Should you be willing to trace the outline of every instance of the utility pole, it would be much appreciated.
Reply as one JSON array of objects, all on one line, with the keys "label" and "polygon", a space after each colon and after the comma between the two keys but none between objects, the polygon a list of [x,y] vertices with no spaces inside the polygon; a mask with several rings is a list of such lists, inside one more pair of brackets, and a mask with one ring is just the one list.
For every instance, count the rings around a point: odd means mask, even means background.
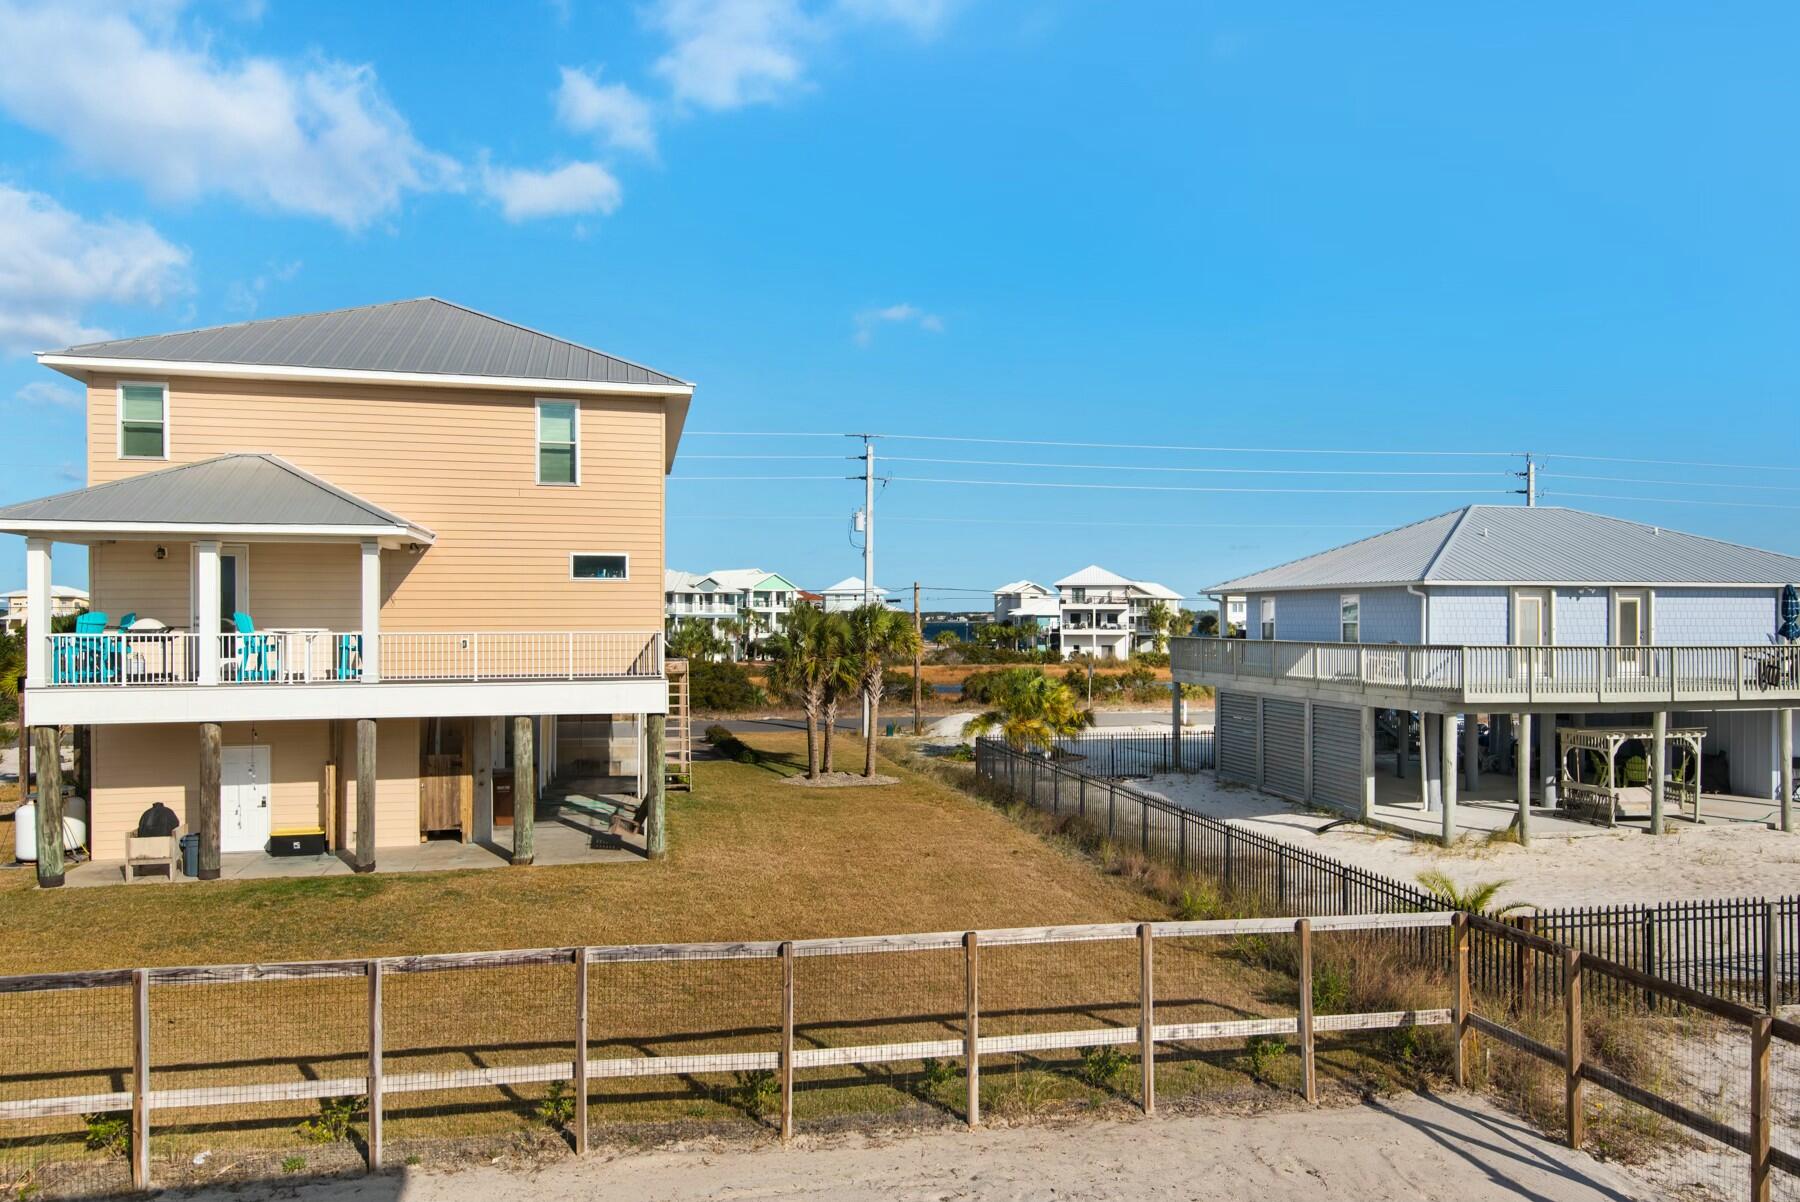
[{"label": "utility pole", "polygon": [[921,711],[922,691],[922,620],[920,599],[921,595],[919,582],[915,581],[913,587],[913,605],[916,637],[915,646],[913,683],[913,732],[916,737],[922,735],[922,715]]},{"label": "utility pole", "polygon": [[1525,503],[1527,507],[1535,507],[1537,494],[1536,483],[1536,466],[1531,453],[1525,453],[1525,471],[1511,474],[1522,478],[1525,482],[1525,487],[1517,491],[1525,497]]},{"label": "utility pole", "polygon": [[[863,601],[865,605],[875,602],[874,553],[875,530],[874,513],[875,478],[874,473],[875,456],[873,435],[864,435],[864,481],[865,485]],[[865,740],[872,738],[872,698],[865,694],[862,705],[862,735]]]}]

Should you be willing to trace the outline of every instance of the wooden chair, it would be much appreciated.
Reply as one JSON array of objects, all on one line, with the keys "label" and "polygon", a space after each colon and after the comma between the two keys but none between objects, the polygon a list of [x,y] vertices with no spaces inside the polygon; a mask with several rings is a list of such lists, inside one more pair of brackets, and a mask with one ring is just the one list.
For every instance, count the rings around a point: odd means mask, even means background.
[{"label": "wooden chair", "polygon": [[124,880],[128,883],[144,878],[143,869],[160,867],[164,870],[159,878],[168,883],[175,881],[180,850],[180,829],[174,833],[162,836],[142,836],[131,834],[126,835],[126,862],[123,870]]}]

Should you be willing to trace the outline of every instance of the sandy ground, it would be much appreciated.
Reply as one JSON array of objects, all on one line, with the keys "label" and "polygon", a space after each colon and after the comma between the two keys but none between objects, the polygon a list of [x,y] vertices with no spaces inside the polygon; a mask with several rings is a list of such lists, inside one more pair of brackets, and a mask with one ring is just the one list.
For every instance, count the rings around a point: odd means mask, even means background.
[{"label": "sandy ground", "polygon": [[475,1202],[528,1195],[540,1202],[706,1199],[813,1199],[942,1202],[957,1199],[1212,1199],[1319,1202],[1323,1199],[1443,1199],[1458,1202],[1623,1202],[1655,1196],[1613,1168],[1539,1138],[1520,1122],[1464,1094],[1445,1098],[1407,1096],[1389,1103],[1326,1111],[1297,1111],[1246,1118],[1185,1117],[882,1137],[799,1138],[791,1149],[697,1144],[644,1153],[566,1159],[531,1171],[486,1167],[444,1175],[414,1168],[383,1176],[307,1183],[284,1181],[180,1195],[209,1201],[295,1199],[305,1202]]},{"label": "sandy ground", "polygon": [[1529,849],[1514,844],[1466,841],[1451,850],[1353,824],[1331,826],[1339,816],[1311,812],[1246,787],[1220,784],[1210,772],[1191,775],[1160,775],[1131,785],[1188,808],[1410,884],[1426,869],[1441,868],[1462,884],[1506,880],[1500,899],[1543,907],[1790,894],[1800,882],[1800,838],[1759,826],[1738,823],[1676,828],[1658,839],[1632,829],[1584,831],[1580,838],[1536,837]]}]

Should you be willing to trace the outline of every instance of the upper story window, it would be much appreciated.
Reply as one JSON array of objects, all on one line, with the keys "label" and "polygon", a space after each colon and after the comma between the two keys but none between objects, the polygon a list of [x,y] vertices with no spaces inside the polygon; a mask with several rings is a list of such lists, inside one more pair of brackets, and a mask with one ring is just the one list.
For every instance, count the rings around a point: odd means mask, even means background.
[{"label": "upper story window", "polygon": [[121,458],[167,459],[168,454],[168,386],[160,383],[121,383],[118,387],[118,453]]},{"label": "upper story window", "polygon": [[1360,641],[1360,598],[1358,594],[1341,594],[1340,599],[1340,636],[1342,642],[1355,643]]},{"label": "upper story window", "polygon": [[628,556],[624,554],[606,553],[571,553],[571,579],[620,580],[628,579]]},{"label": "upper story window", "polygon": [[539,400],[537,405],[538,472],[538,484],[574,485],[579,483],[579,410],[576,402]]},{"label": "upper story window", "polygon": [[1259,606],[1260,612],[1260,639],[1273,641],[1276,637],[1275,598],[1271,597],[1260,598]]}]

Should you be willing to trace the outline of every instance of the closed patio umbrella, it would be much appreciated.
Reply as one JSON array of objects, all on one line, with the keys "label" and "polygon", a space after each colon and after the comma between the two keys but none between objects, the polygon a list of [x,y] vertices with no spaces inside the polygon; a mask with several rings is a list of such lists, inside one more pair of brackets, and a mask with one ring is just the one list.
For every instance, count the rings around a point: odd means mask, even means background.
[{"label": "closed patio umbrella", "polygon": [[1777,638],[1790,642],[1800,641],[1800,592],[1794,584],[1788,584],[1782,591],[1780,605],[1781,624],[1778,629]]}]

